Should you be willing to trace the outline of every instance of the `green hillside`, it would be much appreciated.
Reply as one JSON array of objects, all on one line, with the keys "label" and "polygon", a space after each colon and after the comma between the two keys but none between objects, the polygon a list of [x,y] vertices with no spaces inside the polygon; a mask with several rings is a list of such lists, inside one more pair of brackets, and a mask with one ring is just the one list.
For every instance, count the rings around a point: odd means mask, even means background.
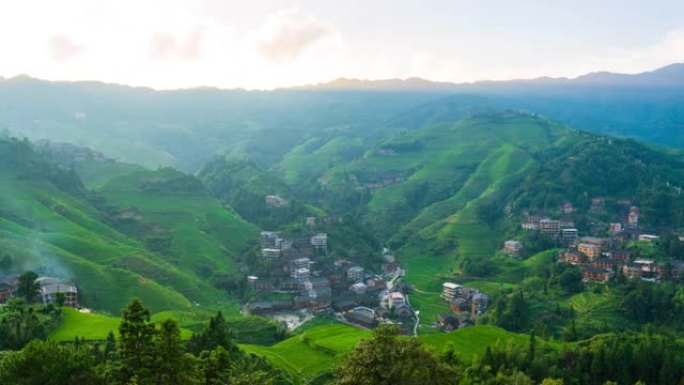
[{"label": "green hillside", "polygon": [[[64,171],[36,154],[28,143],[11,140],[0,140],[0,184],[0,244],[4,253],[10,256],[12,263],[3,273],[10,274],[32,269],[42,274],[51,274],[74,280],[80,289],[80,302],[85,306],[116,313],[133,297],[138,297],[156,311],[167,309],[188,309],[193,301],[205,305],[226,301],[226,296],[188,267],[194,257],[200,267],[205,262],[210,269],[227,272],[233,268],[232,259],[256,234],[257,230],[204,193],[180,195],[166,200],[144,191],[109,191],[112,197],[120,197],[122,203],[132,202],[140,206],[139,210],[179,208],[180,215],[165,218],[163,213],[155,220],[162,221],[172,219],[175,227],[162,234],[171,238],[168,256],[151,247],[147,239],[128,236],[119,230],[120,224],[112,220],[109,209],[119,207],[83,188],[79,179],[73,172]],[[187,260],[174,260],[173,255],[180,250]],[[169,171],[159,170],[157,180],[168,180],[161,177]],[[194,216],[182,216],[183,210],[195,212]],[[143,175],[155,175],[155,172],[143,172]]]},{"label": "green hillside", "polygon": [[[370,338],[370,332],[345,325],[331,325],[316,327],[298,336],[287,339],[271,347],[266,347],[254,345],[241,345],[242,350],[265,357],[274,366],[282,369],[304,384],[328,372],[340,361],[342,357],[356,346],[360,339]],[[523,346],[529,342],[529,335],[511,333],[499,328],[488,326],[476,326],[445,334],[438,334],[419,337],[428,349],[440,353],[452,348],[457,356],[465,362],[469,362],[484,353],[487,346],[499,345],[504,346],[509,344]],[[542,342],[543,346],[554,348],[560,348],[560,344]]]},{"label": "green hillside", "polygon": [[150,249],[163,256],[165,260],[184,271],[193,273],[206,280],[216,273],[227,273],[235,270],[235,259],[242,252],[252,247],[257,240],[259,229],[255,226],[250,224],[209,196],[197,179],[168,168],[155,171],[140,171],[112,179],[98,190],[109,204],[110,220],[121,231],[141,241]]}]

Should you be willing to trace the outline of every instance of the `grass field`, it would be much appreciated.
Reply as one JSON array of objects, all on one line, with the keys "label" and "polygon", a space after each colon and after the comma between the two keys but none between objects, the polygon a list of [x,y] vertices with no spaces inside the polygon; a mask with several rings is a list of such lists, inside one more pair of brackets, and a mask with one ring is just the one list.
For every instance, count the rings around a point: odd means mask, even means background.
[{"label": "grass field", "polygon": [[[63,319],[59,326],[50,334],[49,338],[56,341],[70,341],[75,339],[75,337],[84,338],[87,340],[105,340],[109,332],[113,332],[118,337],[118,328],[121,321],[120,317],[113,317],[95,313],[82,313],[74,309],[68,308],[63,308]],[[152,317],[152,322],[160,322],[168,318],[172,318],[169,313],[160,313]],[[181,337],[185,339],[190,337],[192,333],[189,329],[181,328]]]},{"label": "grass field", "polygon": [[[370,333],[347,325],[328,325],[314,328],[301,335],[290,338],[270,347],[250,345],[240,345],[246,351],[267,358],[271,364],[282,369],[291,374],[293,378],[301,378],[303,384],[327,372],[338,363],[344,355],[352,350],[361,339],[370,337]],[[529,335],[511,333],[499,328],[491,326],[475,326],[444,334],[433,334],[419,337],[427,348],[437,353],[441,353],[450,348],[464,361],[468,361],[484,353],[486,346],[511,344],[524,345],[529,344]],[[547,346],[551,348],[561,348],[559,344],[539,340],[540,346]]]},{"label": "grass field", "polygon": [[329,325],[314,328],[300,335],[288,339],[270,347],[266,347],[255,345],[240,345],[245,351],[266,357],[271,364],[282,369],[291,374],[292,378],[299,378],[302,383],[306,383],[329,370],[338,363],[341,357],[355,346],[360,339],[370,337],[370,332],[345,325]]}]

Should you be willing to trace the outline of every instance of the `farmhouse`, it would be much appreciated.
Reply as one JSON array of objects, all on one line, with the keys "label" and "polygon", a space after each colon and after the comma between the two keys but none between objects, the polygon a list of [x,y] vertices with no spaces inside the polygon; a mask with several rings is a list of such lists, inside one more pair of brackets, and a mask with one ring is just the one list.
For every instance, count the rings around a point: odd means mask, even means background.
[{"label": "farmhouse", "polygon": [[504,253],[509,256],[518,256],[519,254],[523,249],[523,245],[521,242],[514,240],[509,240],[504,243]]},{"label": "farmhouse", "polygon": [[372,328],[376,327],[378,325],[378,321],[374,310],[366,307],[357,307],[344,313],[344,319],[351,323],[356,324],[363,327]]},{"label": "farmhouse", "polygon": [[60,294],[64,295],[64,305],[71,307],[78,307],[78,292],[76,287],[70,284],[69,284],[58,278],[48,277],[39,277],[36,281],[40,287],[40,293],[43,303],[46,304],[56,303]]},{"label": "farmhouse", "polygon": [[267,206],[274,207],[282,207],[287,206],[289,202],[285,199],[277,195],[269,195],[265,197],[265,202]]}]

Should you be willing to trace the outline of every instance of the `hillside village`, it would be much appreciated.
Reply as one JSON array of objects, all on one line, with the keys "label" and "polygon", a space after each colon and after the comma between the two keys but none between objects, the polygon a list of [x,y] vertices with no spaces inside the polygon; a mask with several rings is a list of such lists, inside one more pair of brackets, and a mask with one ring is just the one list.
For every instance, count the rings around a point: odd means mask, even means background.
[{"label": "hillside village", "polygon": [[[417,320],[417,314],[410,305],[407,295],[410,291],[410,286],[400,281],[404,272],[388,249],[383,252],[382,271],[373,272],[346,259],[335,259],[329,251],[328,234],[319,232],[300,235],[271,231],[262,231],[260,241],[260,259],[257,271],[246,278],[254,292],[254,297],[245,308],[246,313],[270,317],[283,322],[291,329],[317,315],[332,314],[340,321],[364,328],[373,328],[384,323],[398,324],[404,334],[413,334]],[[314,222],[311,218],[307,218],[307,224]]]},{"label": "hillside village", "polygon": [[[604,283],[620,274],[628,278],[637,278],[657,282],[665,278],[679,277],[684,271],[684,260],[678,260],[669,255],[660,260],[640,257],[635,250],[640,246],[648,246],[659,240],[660,236],[640,225],[640,209],[629,200],[619,200],[615,202],[619,208],[617,214],[609,215],[604,198],[594,197],[586,214],[596,217],[609,218],[615,220],[607,223],[599,220],[590,222],[588,234],[581,234],[575,226],[574,217],[578,212],[571,203],[564,203],[559,209],[559,216],[533,215],[524,210],[525,220],[521,225],[522,229],[541,233],[551,238],[563,247],[559,252],[558,261],[580,266],[583,281]],[[519,257],[524,254],[525,244],[517,240],[509,240],[504,243],[503,253],[511,257]],[[681,243],[684,239],[679,237]]]}]

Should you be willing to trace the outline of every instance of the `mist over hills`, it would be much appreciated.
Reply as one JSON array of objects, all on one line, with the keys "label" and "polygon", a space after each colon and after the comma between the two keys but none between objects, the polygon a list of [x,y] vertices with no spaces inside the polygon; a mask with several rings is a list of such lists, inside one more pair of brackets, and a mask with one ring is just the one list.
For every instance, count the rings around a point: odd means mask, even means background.
[{"label": "mist over hills", "polygon": [[533,111],[580,129],[680,147],[684,146],[684,90],[684,64],[674,64],[654,71],[633,75],[595,73],[572,79],[540,79],[464,84],[437,83],[419,79],[368,81],[342,79],[321,85],[274,91],[223,90],[202,88],[171,91],[161,91],[91,82],[49,82],[21,76],[0,81],[0,128],[8,130],[15,136],[25,136],[32,140],[48,140],[73,143],[100,151],[111,157],[148,166],[172,166],[193,173],[214,157],[226,156],[238,159],[251,159],[266,167],[274,166],[287,157],[287,152],[314,136],[321,145],[334,138],[344,138],[362,151],[381,138],[412,127],[396,125],[396,116],[403,114],[442,122],[487,109],[513,109]]}]

